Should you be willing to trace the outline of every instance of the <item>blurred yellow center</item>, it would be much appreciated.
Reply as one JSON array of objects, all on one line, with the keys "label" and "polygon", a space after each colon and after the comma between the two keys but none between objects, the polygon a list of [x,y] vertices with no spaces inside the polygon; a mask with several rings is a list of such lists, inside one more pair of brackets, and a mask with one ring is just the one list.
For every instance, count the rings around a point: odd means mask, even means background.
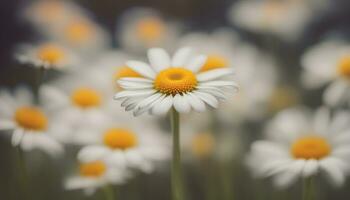
[{"label": "blurred yellow center", "polygon": [[350,78],[350,55],[348,56],[346,56],[341,59],[338,64],[338,73],[343,76],[347,78]]},{"label": "blurred yellow center", "polygon": [[192,141],[192,151],[196,156],[200,157],[200,158],[209,156],[213,151],[214,150],[215,140],[211,134],[207,133],[203,133],[203,134],[196,134]]},{"label": "blurred yellow center", "polygon": [[164,25],[160,20],[153,18],[146,18],[142,20],[137,24],[137,32],[140,38],[148,41],[152,41],[158,39],[163,36],[164,30],[165,30]]},{"label": "blurred yellow center", "polygon": [[133,70],[129,67],[128,66],[124,66],[120,68],[115,74],[116,79],[124,78],[129,77],[142,77],[141,75]]},{"label": "blurred yellow center", "polygon": [[65,32],[66,36],[70,41],[78,43],[88,41],[91,36],[93,32],[91,27],[92,26],[87,23],[78,21],[79,22],[74,22],[68,25],[66,28]]},{"label": "blurred yellow center", "polygon": [[210,70],[222,68],[224,68],[228,67],[228,63],[229,63],[227,59],[222,56],[218,55],[208,55],[206,62],[202,68],[201,67],[200,72],[204,72]]},{"label": "blurred yellow center", "polygon": [[321,159],[327,156],[331,151],[331,147],[327,141],[323,138],[318,136],[308,136],[299,139],[292,144],[291,151],[292,155],[296,158],[305,159]]},{"label": "blurred yellow center", "polygon": [[80,107],[85,108],[95,107],[100,105],[101,101],[101,97],[99,93],[96,90],[88,88],[78,88],[80,89],[76,89],[72,94],[71,98],[74,104],[75,104]]},{"label": "blurred yellow center", "polygon": [[105,173],[106,169],[106,165],[101,161],[93,161],[95,162],[84,163],[80,164],[80,169],[79,167],[80,174],[81,176],[90,177],[97,177],[101,176]]},{"label": "blurred yellow center", "polygon": [[197,81],[196,77],[193,73],[192,71],[182,68],[169,68],[159,72],[154,82],[154,85],[155,89],[164,94],[171,95],[181,94],[184,93],[189,92],[195,89],[197,85]]},{"label": "blurred yellow center", "polygon": [[64,52],[61,48],[51,44],[47,44],[49,45],[45,45],[39,48],[38,53],[37,52],[39,59],[40,59],[50,64],[56,64],[61,60],[64,58]]},{"label": "blurred yellow center", "polygon": [[18,108],[15,113],[15,120],[19,126],[20,126],[25,129],[39,131],[45,130],[47,128],[48,120],[44,113],[40,110],[38,108],[30,107],[20,107],[22,108]]},{"label": "blurred yellow center", "polygon": [[126,129],[117,128],[113,128],[108,130],[104,133],[104,144],[111,148],[116,149],[122,149],[124,150],[133,147],[137,145],[137,139],[136,135],[132,132]]}]

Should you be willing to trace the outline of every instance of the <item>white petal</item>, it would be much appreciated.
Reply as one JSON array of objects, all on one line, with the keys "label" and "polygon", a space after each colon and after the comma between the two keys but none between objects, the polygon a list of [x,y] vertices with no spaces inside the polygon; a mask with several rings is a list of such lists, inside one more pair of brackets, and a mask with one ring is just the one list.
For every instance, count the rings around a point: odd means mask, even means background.
[{"label": "white petal", "polygon": [[209,105],[214,108],[217,108],[218,106],[218,101],[215,97],[210,94],[202,92],[197,91],[196,90],[193,94],[200,98],[201,100]]},{"label": "white petal", "polygon": [[123,168],[125,168],[127,165],[126,159],[124,153],[124,152],[118,150],[114,150],[111,154],[109,154],[107,158],[106,157],[108,164],[118,167]]},{"label": "white petal", "polygon": [[197,88],[199,92],[208,93],[221,100],[226,100],[226,97],[223,91],[215,87],[208,87],[202,86],[198,86]]},{"label": "white petal", "polygon": [[127,98],[131,97],[135,98],[133,97],[138,97],[151,95],[157,91],[154,90],[142,90],[138,91],[125,91],[117,92],[119,93],[115,94],[114,99],[118,100],[119,99]]},{"label": "white petal", "polygon": [[135,71],[144,76],[148,78],[154,79],[156,75],[152,68],[147,64],[139,61],[128,61],[126,64],[127,66],[131,68]]},{"label": "white petal", "polygon": [[184,95],[187,99],[190,104],[194,110],[198,112],[202,112],[206,110],[206,107],[203,101],[195,95],[191,93],[189,93]]},{"label": "white petal", "polygon": [[328,158],[327,158],[320,161],[320,168],[324,170],[327,174],[330,179],[334,185],[339,187],[340,186],[345,182],[345,177],[344,173],[341,169],[341,168],[334,159]]},{"label": "white petal", "polygon": [[22,129],[15,129],[12,136],[11,141],[13,146],[16,146],[20,144],[22,139],[23,138],[25,133],[24,132]]},{"label": "white petal", "polygon": [[8,130],[13,129],[16,125],[16,123],[10,120],[8,120],[0,119],[0,130]]},{"label": "white petal", "polygon": [[191,108],[189,103],[187,99],[182,96],[178,94],[177,93],[174,97],[173,102],[174,107],[178,112],[182,113],[186,113],[190,112]]},{"label": "white petal", "polygon": [[76,176],[77,177],[72,177],[66,180],[65,184],[65,188],[69,190],[81,189],[85,189],[93,187],[98,187],[99,185],[98,181],[95,179],[89,179]]},{"label": "white petal", "polygon": [[153,81],[149,79],[142,78],[130,77],[127,77],[119,79],[119,81],[127,81],[139,83],[152,83]]},{"label": "white petal", "polygon": [[302,171],[305,165],[305,160],[298,160],[293,163],[292,163],[287,171],[277,176],[275,180],[276,185],[281,188],[284,188],[288,186],[294,182],[298,177]]},{"label": "white petal", "polygon": [[159,104],[154,106],[152,109],[152,113],[156,115],[163,115],[167,113],[172,106],[173,104],[173,98],[170,94],[169,96],[165,97]]},{"label": "white petal", "polygon": [[183,47],[177,51],[173,57],[172,62],[172,66],[175,67],[181,67],[186,66],[187,62],[188,62],[190,57],[192,53],[192,49],[189,47]]},{"label": "white petal", "polygon": [[148,51],[148,56],[151,66],[158,72],[163,70],[169,67],[170,67],[170,57],[169,55],[164,49],[160,48],[153,48]]},{"label": "white petal", "polygon": [[315,112],[315,117],[313,122],[313,126],[315,131],[320,134],[324,134],[328,132],[327,131],[329,127],[330,117],[330,113],[329,109],[323,107],[319,109],[318,109],[316,113]]},{"label": "white petal", "polygon": [[188,69],[196,73],[197,72],[198,72],[205,63],[207,59],[207,57],[203,55],[200,55],[191,60],[187,66],[185,67]]},{"label": "white petal", "polygon": [[227,75],[233,74],[233,69],[231,68],[223,68],[221,69],[216,69],[200,73],[197,76],[197,80],[202,82],[203,81],[208,81],[220,78],[224,76],[229,76]]},{"label": "white petal", "polygon": [[305,166],[303,170],[303,172],[302,172],[304,177],[308,177],[313,175],[317,173],[318,169],[318,161],[311,159],[312,160],[307,160]]},{"label": "white petal", "polygon": [[207,82],[204,82],[199,85],[203,86],[216,87],[224,87],[235,88],[233,89],[238,90],[239,86],[235,82],[231,81],[211,81]]},{"label": "white petal", "polygon": [[343,98],[348,87],[349,87],[347,83],[344,81],[337,81],[328,86],[323,95],[324,100],[327,105],[331,106],[335,106],[339,104],[344,100]]},{"label": "white petal", "polygon": [[83,162],[89,162],[102,159],[103,158],[108,155],[111,151],[105,147],[104,146],[100,146],[97,145],[93,146],[87,146],[83,148],[79,151],[77,156],[78,160],[82,161]]},{"label": "white petal", "polygon": [[58,142],[52,138],[47,135],[43,134],[37,134],[33,140],[33,148],[37,148],[42,150],[46,152],[52,156],[56,156],[54,157],[61,155],[64,151],[63,146]]},{"label": "white petal", "polygon": [[165,96],[166,95],[159,93],[157,93],[141,101],[136,107],[133,112],[134,116],[138,116],[150,110],[155,105],[159,103]]}]

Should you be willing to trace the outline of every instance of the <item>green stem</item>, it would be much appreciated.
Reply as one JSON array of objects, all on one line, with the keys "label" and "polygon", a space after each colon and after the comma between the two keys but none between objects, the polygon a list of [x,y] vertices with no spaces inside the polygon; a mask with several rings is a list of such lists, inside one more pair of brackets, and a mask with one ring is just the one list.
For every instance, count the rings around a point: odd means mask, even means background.
[{"label": "green stem", "polygon": [[171,173],[171,179],[172,199],[175,200],[182,200],[184,199],[183,195],[182,178],[181,163],[180,142],[180,130],[179,113],[174,109],[172,109],[171,116],[171,123],[173,139],[173,145]]},{"label": "green stem", "polygon": [[38,69],[36,79],[34,93],[35,97],[35,101],[38,105],[40,103],[39,101],[39,97],[40,87],[43,81],[45,74],[45,68],[41,67],[39,68]]},{"label": "green stem", "polygon": [[303,193],[302,200],[315,200],[314,185],[314,181],[313,177],[307,177],[309,178],[305,178],[303,185]]},{"label": "green stem", "polygon": [[105,200],[113,200],[117,199],[115,197],[114,191],[112,185],[108,184],[104,186],[103,189],[104,194],[105,198]]},{"label": "green stem", "polygon": [[24,153],[21,148],[19,144],[16,148],[18,157],[19,176],[19,181],[21,185],[22,189],[22,194],[24,197],[24,199],[30,199],[29,189],[28,182],[28,174],[26,169],[25,162]]}]

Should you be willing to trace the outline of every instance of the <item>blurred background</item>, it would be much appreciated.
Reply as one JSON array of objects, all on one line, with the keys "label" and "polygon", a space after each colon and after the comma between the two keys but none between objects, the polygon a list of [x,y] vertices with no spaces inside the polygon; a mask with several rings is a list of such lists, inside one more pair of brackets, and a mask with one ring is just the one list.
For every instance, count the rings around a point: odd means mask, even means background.
[{"label": "blurred background", "polygon": [[[229,20],[228,13],[236,1],[232,0],[176,0],[172,1],[158,0],[126,0],[122,1],[108,0],[76,0],[74,2],[91,12],[96,22],[112,35],[119,31],[118,20],[130,9],[136,7],[148,7],[157,10],[166,18],[183,25],[183,33],[198,32],[211,32],[219,28],[228,27],[237,32],[242,40],[254,44],[261,50],[272,55],[277,63],[280,74],[280,83],[297,91],[297,101],[314,108],[321,104],[321,90],[309,91],[303,89],[298,81],[301,72],[300,59],[306,49],[327,37],[339,37],[345,40],[350,39],[350,0],[333,0],[328,2],[313,0],[313,5],[320,5],[321,8],[317,10],[305,26],[297,39],[287,40],[272,34],[263,34],[244,29]],[[278,190],[273,187],[269,180],[254,180],[244,165],[244,153],[224,162],[218,162],[212,158],[199,159],[194,162],[184,164],[184,173],[186,177],[186,188],[189,199],[244,200],[299,199],[300,187],[295,186],[285,190]],[[13,87],[19,84],[34,84],[36,72],[31,68],[22,66],[13,58],[17,45],[22,43],[39,41],[40,38],[33,27],[21,18],[21,12],[31,0],[0,0],[0,87]],[[29,166],[30,178],[30,191],[36,200],[47,199],[53,200],[94,199],[101,199],[102,194],[98,193],[92,196],[85,197],[80,191],[64,191],[62,187],[62,181],[66,171],[70,169],[73,156],[58,160],[51,160],[36,151],[30,158]],[[169,172],[166,167],[155,174],[139,174],[129,182],[118,188],[118,199],[133,200],[170,199]],[[6,137],[0,137],[0,200],[6,200],[19,199],[16,183],[16,156],[11,145]],[[232,132],[238,132],[244,143],[240,149],[243,153],[248,151],[250,142],[261,137],[264,122],[269,120],[272,115],[257,122],[246,121],[237,128],[237,124],[229,127]],[[319,199],[350,199],[350,184],[348,180],[346,185],[340,189],[334,189],[321,182],[320,187],[321,194]],[[116,48],[120,47],[120,41],[112,36],[112,46]],[[161,123],[167,128],[168,124],[163,121]],[[71,152],[77,152],[73,148]]]}]

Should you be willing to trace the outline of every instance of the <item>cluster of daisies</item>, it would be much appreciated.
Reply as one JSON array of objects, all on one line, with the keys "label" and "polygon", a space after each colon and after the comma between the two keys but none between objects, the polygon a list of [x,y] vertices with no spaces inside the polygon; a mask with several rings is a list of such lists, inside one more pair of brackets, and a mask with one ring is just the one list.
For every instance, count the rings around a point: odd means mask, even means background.
[{"label": "cluster of daisies", "polygon": [[[190,153],[185,155],[185,160],[190,162],[195,158],[204,159],[212,157],[224,162],[244,156],[246,165],[256,177],[265,178],[272,177],[276,186],[285,187],[300,179],[325,174],[335,186],[343,185],[350,170],[350,80],[350,45],[339,39],[329,39],[306,50],[300,61],[302,68],[300,82],[308,89],[318,89],[323,92],[322,106],[314,111],[303,105],[298,91],[283,80],[280,65],[270,52],[241,37],[235,30],[227,27],[205,32],[188,32],[178,22],[166,19],[155,10],[147,8],[136,8],[129,10],[119,18],[117,31],[114,36],[120,46],[113,45],[113,36],[95,21],[91,13],[71,1],[39,0],[27,4],[22,11],[22,18],[34,27],[42,40],[38,43],[20,44],[14,56],[20,65],[29,66],[39,74],[36,87],[19,86],[12,90],[2,88],[0,92],[0,130],[11,134],[11,145],[24,151],[39,149],[56,158],[64,158],[70,148],[78,147],[76,154],[76,173],[68,176],[64,183],[66,190],[82,189],[88,194],[92,194],[99,188],[110,184],[117,185],[126,183],[140,172],[151,173],[171,159],[171,142],[166,125],[160,122],[172,110],[182,114],[183,126],[181,130],[182,150]],[[233,5],[228,17],[234,25],[243,30],[254,33],[259,37],[271,36],[289,42],[297,40],[306,26],[317,13],[325,9],[326,2],[315,6],[313,1],[308,2],[293,0],[242,0]],[[252,142],[249,154],[242,154],[244,143],[240,134],[245,132],[247,124],[264,122],[264,140]],[[204,112],[217,108],[214,112]]]}]

